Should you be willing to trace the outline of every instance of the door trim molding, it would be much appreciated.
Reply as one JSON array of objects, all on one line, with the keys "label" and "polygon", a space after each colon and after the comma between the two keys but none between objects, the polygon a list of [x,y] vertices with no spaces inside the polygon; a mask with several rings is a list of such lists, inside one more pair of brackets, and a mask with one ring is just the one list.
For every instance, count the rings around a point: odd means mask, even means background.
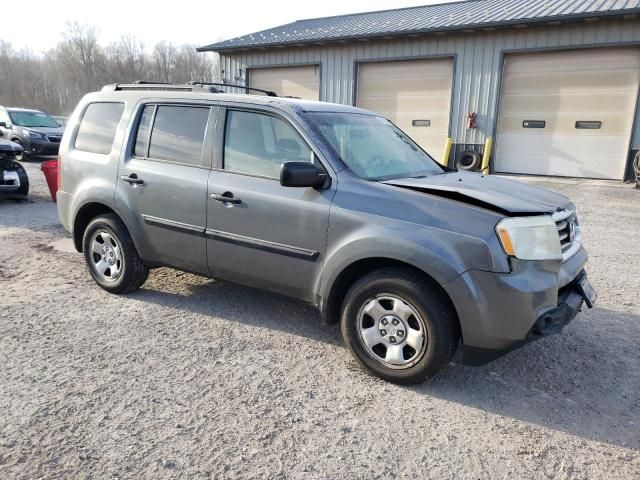
[{"label": "door trim molding", "polygon": [[206,228],[205,233],[207,237],[224,242],[255,249],[261,250],[310,261],[315,261],[319,256],[319,252],[260,239]]},{"label": "door trim molding", "polygon": [[190,234],[204,236],[205,229],[204,227],[183,223],[143,214],[142,216],[144,223],[150,225]]}]

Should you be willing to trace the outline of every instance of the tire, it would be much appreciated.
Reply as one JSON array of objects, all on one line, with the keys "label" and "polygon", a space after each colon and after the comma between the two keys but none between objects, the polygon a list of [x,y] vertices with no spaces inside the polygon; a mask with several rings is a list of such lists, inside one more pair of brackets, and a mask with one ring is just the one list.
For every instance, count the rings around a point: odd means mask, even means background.
[{"label": "tire", "polygon": [[481,164],[481,155],[477,152],[473,150],[466,150],[460,154],[460,157],[456,160],[455,167],[460,170],[471,171],[477,171]]},{"label": "tire", "polygon": [[10,166],[10,169],[15,171],[18,173],[20,184],[20,188],[16,191],[12,193],[16,193],[15,194],[27,196],[29,192],[29,188],[30,188],[28,176],[26,171],[22,165],[18,162],[14,161]]},{"label": "tire", "polygon": [[115,214],[104,214],[93,219],[87,227],[83,235],[83,252],[87,266],[91,275],[98,285],[108,292],[116,294],[123,294],[132,292],[140,288],[148,278],[149,270],[139,256],[134,244],[124,224]]},{"label": "tire", "polygon": [[[437,284],[408,269],[396,268],[385,268],[368,274],[359,279],[347,292],[343,305],[341,324],[342,337],[350,351],[361,365],[375,375],[387,381],[399,384],[417,384],[434,377],[453,357],[460,341],[460,335],[457,317],[446,295]],[[401,356],[393,354],[401,351]],[[395,314],[392,309],[400,314]]]}]

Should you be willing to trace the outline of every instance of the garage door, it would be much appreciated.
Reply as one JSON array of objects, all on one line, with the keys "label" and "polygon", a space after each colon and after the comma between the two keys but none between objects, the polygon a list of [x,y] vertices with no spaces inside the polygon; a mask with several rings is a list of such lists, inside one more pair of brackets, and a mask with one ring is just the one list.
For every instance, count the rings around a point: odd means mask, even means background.
[{"label": "garage door", "polygon": [[496,148],[496,170],[501,172],[613,179],[623,179],[636,104],[640,71],[640,50],[635,48],[599,49],[511,55],[505,59]]},{"label": "garage door", "polygon": [[418,60],[364,63],[358,65],[357,97],[356,102],[357,106],[382,114],[396,124],[428,152],[439,158],[449,131],[453,69],[453,59],[432,59],[428,60]]},{"label": "garage door", "polygon": [[319,66],[313,65],[311,66],[279,67],[277,68],[261,68],[249,69],[249,86],[276,92],[279,96],[288,96],[297,97],[308,100],[319,100]]}]

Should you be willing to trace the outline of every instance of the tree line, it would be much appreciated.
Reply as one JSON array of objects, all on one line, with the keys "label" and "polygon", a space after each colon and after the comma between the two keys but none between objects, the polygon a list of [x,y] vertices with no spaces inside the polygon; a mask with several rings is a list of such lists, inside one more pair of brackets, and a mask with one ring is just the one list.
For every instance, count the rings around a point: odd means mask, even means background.
[{"label": "tree line", "polygon": [[122,36],[118,41],[105,46],[100,45],[95,27],[77,23],[68,23],[61,40],[55,47],[39,55],[27,49],[17,50],[9,43],[0,40],[0,105],[40,109],[50,113],[62,115],[69,114],[84,94],[101,89],[106,84],[132,82],[136,80],[149,80],[165,82],[183,83],[191,80],[214,81],[215,77],[216,58],[210,54],[196,52],[196,46],[188,44],[178,45],[165,41],[155,44],[149,51],[139,39],[131,35]]}]

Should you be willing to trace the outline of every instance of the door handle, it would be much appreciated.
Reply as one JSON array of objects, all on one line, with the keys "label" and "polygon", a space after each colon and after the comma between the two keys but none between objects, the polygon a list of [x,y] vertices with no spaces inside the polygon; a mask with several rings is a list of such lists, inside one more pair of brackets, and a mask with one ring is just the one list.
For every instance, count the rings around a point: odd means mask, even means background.
[{"label": "door handle", "polygon": [[127,176],[123,175],[119,178],[123,181],[130,184],[139,185],[143,184],[144,182],[142,179],[138,178],[137,174],[133,173],[131,175]]},{"label": "door handle", "polygon": [[210,197],[215,200],[218,201],[229,204],[233,204],[236,205],[241,203],[241,199],[233,197],[233,194],[230,192],[226,192],[223,194],[211,194]]}]

